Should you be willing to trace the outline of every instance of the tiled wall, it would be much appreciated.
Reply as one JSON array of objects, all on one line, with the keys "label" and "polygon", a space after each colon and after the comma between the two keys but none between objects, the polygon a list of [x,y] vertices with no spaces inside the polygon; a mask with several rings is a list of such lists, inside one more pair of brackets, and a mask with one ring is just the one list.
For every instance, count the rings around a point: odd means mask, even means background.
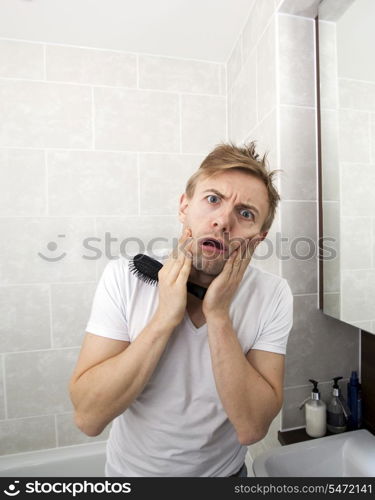
[{"label": "tiled wall", "polygon": [[[284,169],[279,181],[283,201],[269,237],[270,246],[259,247],[254,264],[287,278],[295,296],[295,320],[288,347],[284,407],[265,439],[249,448],[253,456],[265,449],[277,445],[277,430],[303,426],[303,416],[297,406],[310,393],[309,377],[319,379],[324,397],[328,394],[330,378],[337,375],[349,376],[352,369],[358,369],[358,331],[326,316],[317,309],[317,257],[304,260],[290,259],[292,238],[308,236],[316,245],[317,217],[314,67],[314,31],[312,19],[276,13],[279,0],[253,0],[253,9],[228,62],[226,79],[224,65],[117,52],[0,40],[0,226],[2,237],[0,251],[1,336],[0,373],[0,438],[2,454],[91,441],[75,428],[66,387],[81,343],[96,283],[109,257],[117,255],[120,249],[134,251],[138,243],[124,241],[129,235],[146,243],[157,236],[172,238],[180,228],[176,220],[177,200],[186,179],[213,145],[228,136],[232,140],[257,139],[260,152],[268,151],[270,167]],[[38,252],[50,257],[66,256],[54,263],[41,259]],[[264,261],[263,257],[271,247],[275,252]],[[85,238],[96,237],[87,246],[82,246]],[[108,430],[96,439],[106,439]],[[280,234],[289,241],[280,242]],[[101,254],[99,259],[86,258]]]},{"label": "tiled wall", "polygon": [[[339,74],[336,41],[336,22],[319,21],[319,33],[323,70],[321,74],[323,162],[324,228],[324,233],[342,242],[337,259],[325,262],[324,267],[325,306],[326,311],[367,331],[375,331],[375,315],[370,298],[375,295],[375,219],[372,215],[375,211],[375,203],[372,191],[375,184],[375,82],[349,79]],[[354,178],[361,182],[353,182]]]},{"label": "tiled wall", "polygon": [[[283,237],[308,236],[317,250],[317,217],[316,112],[315,79],[315,28],[313,19],[280,13],[278,13],[278,44],[279,106],[280,110],[278,128],[280,132],[280,168],[284,171],[282,185],[281,222]],[[282,429],[304,426],[304,414],[297,407],[310,393],[312,385],[307,380],[311,378],[319,381],[323,399],[328,400],[331,392],[332,378],[336,376],[343,376],[343,388],[352,369],[358,369],[359,331],[355,328],[323,314],[318,308],[318,274],[317,251],[311,259],[297,261],[293,258],[282,262],[282,275],[287,278],[294,294],[295,315],[286,358],[285,397],[282,422]],[[287,190],[283,189],[288,184]]]},{"label": "tiled wall", "polygon": [[[339,73],[338,77],[339,107],[339,152],[341,180],[341,232],[342,250],[341,273],[341,313],[344,320],[355,324],[364,330],[375,332],[375,313],[373,305],[373,298],[375,294],[375,216],[375,199],[373,195],[373,189],[375,185],[375,81],[360,81],[344,78]],[[353,183],[353,178],[361,181]]]},{"label": "tiled wall", "polygon": [[[153,238],[169,238],[168,242],[159,242],[159,246],[170,245],[180,230],[177,214],[178,198],[188,177],[195,171],[204,155],[218,142],[226,139],[226,86],[225,68],[222,64],[37,43],[0,40],[0,318],[0,454],[7,454],[106,439],[108,428],[98,438],[89,438],[74,427],[67,387],[83,337],[97,280],[109,258],[124,252],[139,250]],[[45,260],[38,253],[56,262]]]},{"label": "tiled wall", "polygon": [[[229,138],[234,140],[257,139],[260,152],[269,151],[269,162],[272,169],[282,169],[279,179],[282,200],[278,216],[270,235],[274,253],[268,261],[256,260],[256,265],[285,277],[288,281],[294,294],[294,326],[290,336],[286,359],[284,403],[282,413],[274,421],[266,438],[257,444],[250,446],[250,453],[253,458],[265,449],[278,445],[276,429],[288,429],[304,426],[304,414],[298,408],[300,404],[310,393],[312,385],[307,379],[314,378],[319,380],[323,398],[328,399],[332,377],[341,375],[348,379],[351,369],[358,369],[358,353],[359,339],[358,330],[323,314],[318,308],[317,225],[317,199],[315,61],[315,31],[313,19],[279,12],[280,2],[266,2],[257,0],[228,62],[228,128]],[[310,241],[299,242],[295,239],[303,237]],[[311,6],[311,1],[305,4]]]}]

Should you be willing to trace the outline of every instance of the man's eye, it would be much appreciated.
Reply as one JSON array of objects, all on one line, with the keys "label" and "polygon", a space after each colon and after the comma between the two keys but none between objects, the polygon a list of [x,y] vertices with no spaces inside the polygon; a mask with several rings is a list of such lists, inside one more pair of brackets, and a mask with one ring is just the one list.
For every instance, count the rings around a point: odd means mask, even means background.
[{"label": "man's eye", "polygon": [[220,198],[216,195],[209,195],[206,197],[208,202],[211,203],[216,203],[219,199]]},{"label": "man's eye", "polygon": [[250,220],[254,218],[254,215],[250,210],[246,209],[241,209],[240,212],[241,215],[246,218]]}]

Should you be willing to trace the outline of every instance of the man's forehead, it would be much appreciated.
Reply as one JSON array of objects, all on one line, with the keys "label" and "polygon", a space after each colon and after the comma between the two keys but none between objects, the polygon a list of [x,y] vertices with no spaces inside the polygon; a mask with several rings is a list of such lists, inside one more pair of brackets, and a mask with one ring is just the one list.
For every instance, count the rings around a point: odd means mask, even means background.
[{"label": "man's forehead", "polygon": [[[199,197],[206,196],[211,192],[226,198],[234,195],[238,195],[238,205],[250,208],[254,208],[263,220],[267,216],[269,208],[269,201],[268,192],[266,187],[262,180],[255,176],[250,174],[239,172],[230,172],[227,170],[211,176],[198,179],[194,195]],[[239,173],[240,175],[235,178],[231,175],[223,175],[221,174],[234,174]]]},{"label": "man's forehead", "polygon": [[[244,174],[239,178],[235,179],[229,175],[221,175],[223,174],[227,174],[227,172],[221,172],[218,174],[203,178],[197,179],[196,190],[198,192],[202,192],[210,188],[214,188],[219,190],[226,195],[232,195],[237,193],[242,194],[244,198],[248,198],[258,194],[261,196],[264,192],[268,199],[266,187],[262,180],[251,174]],[[243,201],[252,201],[244,199]],[[230,174],[234,174],[231,171]]]}]

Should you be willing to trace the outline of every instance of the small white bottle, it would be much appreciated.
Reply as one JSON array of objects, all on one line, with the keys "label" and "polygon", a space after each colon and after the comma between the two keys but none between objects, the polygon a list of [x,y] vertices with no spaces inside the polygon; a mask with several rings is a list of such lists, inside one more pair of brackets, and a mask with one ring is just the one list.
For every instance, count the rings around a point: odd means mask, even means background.
[{"label": "small white bottle", "polygon": [[326,433],[326,406],[325,402],[320,399],[320,393],[317,387],[318,386],[318,382],[309,378],[309,382],[313,383],[314,387],[311,394],[311,398],[305,400],[300,407],[301,410],[304,406],[305,408],[306,433],[311,437],[316,438],[324,436]]}]

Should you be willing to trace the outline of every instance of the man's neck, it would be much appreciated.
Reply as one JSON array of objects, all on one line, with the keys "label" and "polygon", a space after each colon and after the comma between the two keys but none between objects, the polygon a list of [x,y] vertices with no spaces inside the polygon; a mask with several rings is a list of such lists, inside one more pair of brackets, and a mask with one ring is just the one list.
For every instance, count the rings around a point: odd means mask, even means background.
[{"label": "man's neck", "polygon": [[189,277],[189,281],[196,284],[205,287],[206,289],[215,278],[215,276],[209,275],[203,272],[198,270],[192,266],[191,269]]}]

